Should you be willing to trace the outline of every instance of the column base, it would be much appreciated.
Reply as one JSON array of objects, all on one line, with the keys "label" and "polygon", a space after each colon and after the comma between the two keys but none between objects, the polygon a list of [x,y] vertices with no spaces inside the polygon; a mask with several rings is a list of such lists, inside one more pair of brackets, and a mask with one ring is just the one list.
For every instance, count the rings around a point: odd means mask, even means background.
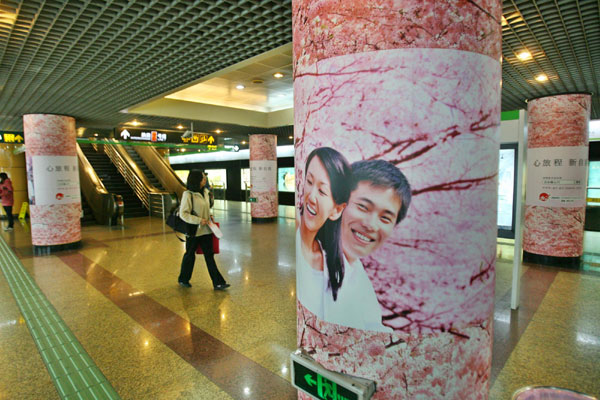
[{"label": "column base", "polygon": [[252,222],[255,223],[268,223],[275,222],[277,219],[277,217],[260,218],[256,217],[252,217]]},{"label": "column base", "polygon": [[580,269],[580,257],[559,257],[543,255],[536,254],[528,252],[523,249],[523,262],[553,266],[566,268],[573,269]]},{"label": "column base", "polygon": [[34,255],[38,256],[43,255],[49,255],[58,252],[68,250],[76,249],[81,247],[81,240],[76,242],[68,243],[59,245],[55,245],[41,246],[33,245],[33,251]]}]

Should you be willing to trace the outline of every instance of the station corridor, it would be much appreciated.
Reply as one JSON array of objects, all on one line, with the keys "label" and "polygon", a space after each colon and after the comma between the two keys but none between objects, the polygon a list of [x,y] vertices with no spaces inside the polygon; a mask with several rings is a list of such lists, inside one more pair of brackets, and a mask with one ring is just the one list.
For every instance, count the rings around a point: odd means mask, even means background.
[{"label": "station corridor", "polygon": [[[106,380],[123,399],[294,399],[297,395],[290,383],[289,354],[296,348],[295,225],[293,207],[280,206],[280,216],[274,224],[252,224],[246,203],[217,201],[214,213],[224,233],[216,259],[220,270],[231,286],[227,291],[214,291],[202,257],[198,255],[190,289],[176,285],[184,246],[159,218],[142,217],[126,219],[124,226],[84,226],[81,249],[34,257],[27,224],[16,223],[14,232],[1,232],[0,262],[7,263],[13,253],[40,289]],[[510,293],[512,266],[512,247],[510,241],[500,239],[498,247],[494,341],[490,399],[509,399],[516,389],[529,385],[549,385],[570,388],[596,396],[600,394],[600,234],[586,231],[583,271],[575,271],[531,265],[523,267],[520,309],[510,311]],[[68,388],[70,379],[82,379],[83,374],[67,372],[70,378],[60,380],[59,387],[53,382],[11,290],[21,290],[22,285],[8,282],[5,271],[0,281],[0,399],[58,399],[60,390],[69,398],[83,398]]]}]

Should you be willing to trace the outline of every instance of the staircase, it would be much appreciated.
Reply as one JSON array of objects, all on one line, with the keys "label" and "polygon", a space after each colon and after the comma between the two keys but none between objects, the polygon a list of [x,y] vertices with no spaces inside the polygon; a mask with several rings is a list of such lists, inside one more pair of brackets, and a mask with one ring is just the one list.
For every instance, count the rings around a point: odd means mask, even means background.
[{"label": "staircase", "polygon": [[123,146],[132,159],[142,171],[150,183],[156,188],[160,190],[165,191],[164,187],[162,186],[160,182],[151,171],[139,155],[132,146]]},{"label": "staircase", "polygon": [[124,202],[124,218],[147,216],[149,212],[138,198],[106,154],[95,151],[91,144],[80,144],[81,149],[108,191],[112,193],[122,195]]}]

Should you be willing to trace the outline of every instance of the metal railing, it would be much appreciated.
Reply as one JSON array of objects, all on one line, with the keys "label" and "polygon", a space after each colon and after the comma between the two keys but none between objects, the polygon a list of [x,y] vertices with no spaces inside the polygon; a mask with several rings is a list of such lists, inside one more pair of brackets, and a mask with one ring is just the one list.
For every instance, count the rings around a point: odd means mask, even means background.
[{"label": "metal railing", "polygon": [[119,172],[133,190],[136,195],[142,202],[145,207],[149,210],[151,210],[149,199],[149,191],[138,176],[135,174],[130,166],[116,150],[113,145],[104,145],[104,151],[111,160]]}]

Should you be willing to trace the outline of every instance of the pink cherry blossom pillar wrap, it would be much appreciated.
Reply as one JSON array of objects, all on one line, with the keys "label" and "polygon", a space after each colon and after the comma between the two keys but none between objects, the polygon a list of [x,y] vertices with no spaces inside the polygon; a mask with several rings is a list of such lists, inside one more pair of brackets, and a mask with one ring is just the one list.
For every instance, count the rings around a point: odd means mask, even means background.
[{"label": "pink cherry blossom pillar wrap", "polygon": [[[395,0],[293,0],[293,18],[296,206],[302,208],[306,156],[317,147],[332,147],[352,163],[362,160],[383,160],[393,164],[404,173],[412,188],[412,200],[406,218],[398,224],[387,241],[371,254],[360,260],[375,292],[387,332],[358,329],[325,321],[298,301],[298,345],[325,368],[377,381],[377,391],[372,399],[487,399],[490,380],[496,244],[497,182],[499,148],[501,59],[501,2],[497,0]],[[299,279],[297,250],[297,293],[306,282]],[[310,398],[300,391],[301,399]]]},{"label": "pink cherry blossom pillar wrap", "polygon": [[28,114],[23,116],[25,140],[27,144],[26,151],[26,160],[31,223],[32,244],[37,251],[73,247],[81,242],[81,205],[76,140],[75,119],[67,116],[47,114]]},{"label": "pink cherry blossom pillar wrap", "polygon": [[531,261],[542,258],[540,262],[566,265],[573,264],[578,265],[579,258],[583,252],[583,240],[589,145],[588,135],[591,105],[591,95],[582,93],[548,96],[528,101],[527,181],[525,219],[523,238],[524,260]]},{"label": "pink cherry blossom pillar wrap", "polygon": [[255,198],[257,202],[251,203],[251,217],[254,222],[262,222],[271,221],[277,218],[278,212],[277,169],[277,156],[276,152],[277,144],[277,136],[270,134],[254,134],[249,136],[251,185],[250,197]]}]

